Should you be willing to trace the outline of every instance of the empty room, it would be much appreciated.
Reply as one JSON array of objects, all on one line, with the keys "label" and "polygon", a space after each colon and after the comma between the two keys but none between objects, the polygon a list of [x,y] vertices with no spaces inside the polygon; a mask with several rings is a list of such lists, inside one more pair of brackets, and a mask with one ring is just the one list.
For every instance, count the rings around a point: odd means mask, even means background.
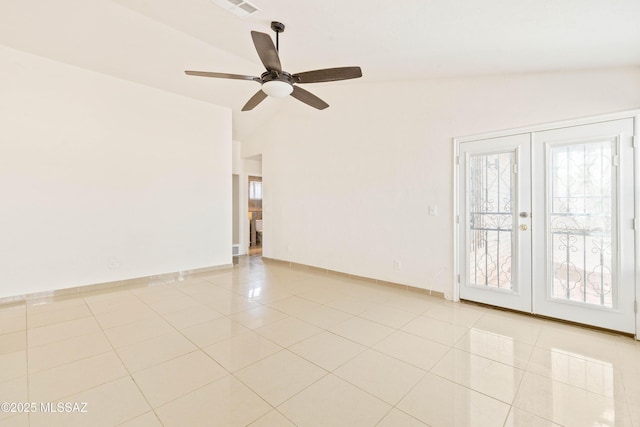
[{"label": "empty room", "polygon": [[640,156],[637,151],[640,127],[640,4],[637,0],[437,2],[234,0],[3,0],[0,4],[0,427],[419,426],[640,426],[640,249]]}]

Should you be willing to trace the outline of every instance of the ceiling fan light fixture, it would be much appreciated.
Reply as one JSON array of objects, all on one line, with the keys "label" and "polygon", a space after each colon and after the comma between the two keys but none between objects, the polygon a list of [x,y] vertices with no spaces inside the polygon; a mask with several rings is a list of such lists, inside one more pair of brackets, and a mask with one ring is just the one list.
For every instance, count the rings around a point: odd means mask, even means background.
[{"label": "ceiling fan light fixture", "polygon": [[287,96],[291,94],[293,90],[293,86],[289,83],[285,81],[279,80],[273,80],[262,83],[262,91],[266,93],[267,95],[278,98],[282,98]]}]

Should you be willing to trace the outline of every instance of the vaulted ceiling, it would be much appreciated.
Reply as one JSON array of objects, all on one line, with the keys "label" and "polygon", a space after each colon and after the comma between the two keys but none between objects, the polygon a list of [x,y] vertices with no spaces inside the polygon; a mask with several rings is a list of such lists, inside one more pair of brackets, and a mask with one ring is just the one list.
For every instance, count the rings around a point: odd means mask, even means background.
[{"label": "vaulted ceiling", "polygon": [[210,79],[184,76],[183,69],[206,70],[259,76],[263,69],[251,41],[250,30],[271,33],[270,22],[277,19],[287,26],[280,38],[280,55],[285,71],[296,72],[330,67],[360,65],[365,76],[357,81],[318,84],[310,89],[320,95],[323,84],[364,84],[385,81],[425,79],[486,74],[533,72],[627,66],[640,66],[640,0],[453,0],[443,1],[423,0],[387,1],[376,0],[326,1],[296,0],[249,0],[261,10],[246,18],[240,18],[222,9],[210,0],[7,0],[0,3],[0,44],[99,72],[232,108],[234,121],[234,138],[241,140],[277,111],[279,103],[293,100],[267,100],[252,112],[240,112],[240,108],[259,87],[255,82]]}]

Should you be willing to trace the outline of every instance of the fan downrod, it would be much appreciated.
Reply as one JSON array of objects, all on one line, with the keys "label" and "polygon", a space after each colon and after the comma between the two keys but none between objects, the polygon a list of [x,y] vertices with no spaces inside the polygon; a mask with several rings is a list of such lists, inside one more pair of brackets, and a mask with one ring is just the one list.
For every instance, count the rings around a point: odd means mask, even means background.
[{"label": "fan downrod", "polygon": [[275,21],[271,21],[271,28],[276,34],[276,51],[280,52],[279,51],[279,34],[283,32],[284,32],[285,26],[285,25],[280,22]]}]

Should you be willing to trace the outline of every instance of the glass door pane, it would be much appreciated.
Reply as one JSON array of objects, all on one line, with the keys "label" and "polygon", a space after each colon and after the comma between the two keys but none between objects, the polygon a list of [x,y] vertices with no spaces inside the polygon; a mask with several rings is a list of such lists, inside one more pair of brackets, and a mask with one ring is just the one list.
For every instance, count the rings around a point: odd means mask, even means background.
[{"label": "glass door pane", "polygon": [[549,270],[552,274],[551,283],[551,294],[553,298],[611,308],[613,307],[612,284],[617,281],[615,267],[615,253],[611,250],[615,245],[614,221],[615,215],[615,177],[612,170],[613,152],[613,145],[611,141],[604,141],[555,146],[550,147],[548,171],[550,186],[548,209],[549,224],[548,231],[548,238],[551,243],[551,253]]},{"label": "glass door pane", "polygon": [[513,268],[513,259],[512,252],[514,244],[512,201],[514,197],[514,174],[515,156],[513,152],[470,155],[467,192],[470,218],[469,237],[469,284],[512,290],[513,286],[512,274]]}]

